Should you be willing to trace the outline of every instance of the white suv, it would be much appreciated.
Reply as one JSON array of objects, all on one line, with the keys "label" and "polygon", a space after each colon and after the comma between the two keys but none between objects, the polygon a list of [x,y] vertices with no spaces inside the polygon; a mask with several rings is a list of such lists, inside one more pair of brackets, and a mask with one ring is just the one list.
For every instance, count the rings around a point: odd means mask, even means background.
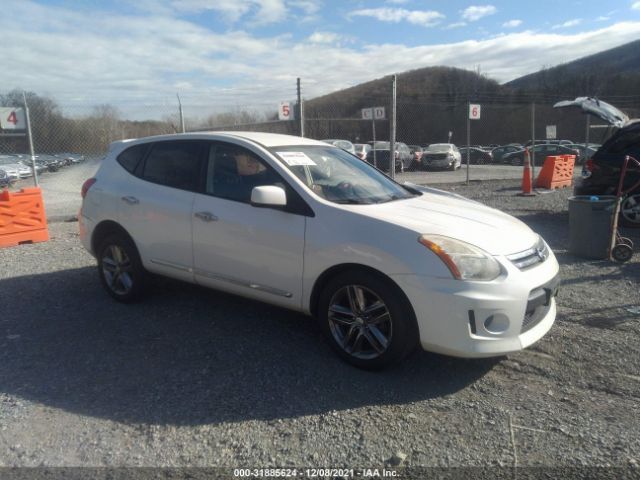
[{"label": "white suv", "polygon": [[370,165],[334,146],[305,138],[261,133],[230,132],[168,135],[114,143],[93,179],[85,181],[80,219],[80,235],[85,248],[97,258],[100,279],[109,294],[123,303],[137,300],[149,284],[148,272],[184,280],[314,315],[335,350],[346,360],[362,368],[378,368],[403,357],[419,345],[428,350],[463,357],[493,356],[520,350],[543,337],[555,320],[558,263],[545,242],[518,219],[444,191],[397,184]]}]

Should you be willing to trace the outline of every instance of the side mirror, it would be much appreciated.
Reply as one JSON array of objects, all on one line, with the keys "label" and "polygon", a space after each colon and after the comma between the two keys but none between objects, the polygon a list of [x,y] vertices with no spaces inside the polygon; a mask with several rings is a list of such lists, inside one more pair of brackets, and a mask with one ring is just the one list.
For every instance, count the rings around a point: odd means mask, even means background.
[{"label": "side mirror", "polygon": [[281,207],[287,204],[285,191],[282,187],[270,185],[266,185],[264,186],[260,186],[254,187],[251,193],[251,204],[258,207]]}]

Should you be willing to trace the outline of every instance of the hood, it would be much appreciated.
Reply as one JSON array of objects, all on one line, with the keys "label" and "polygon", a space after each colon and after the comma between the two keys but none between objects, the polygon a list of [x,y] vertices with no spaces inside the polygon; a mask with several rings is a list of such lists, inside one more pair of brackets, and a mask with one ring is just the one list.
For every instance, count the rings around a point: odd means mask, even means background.
[{"label": "hood", "polygon": [[409,199],[380,204],[358,211],[368,216],[410,229],[419,234],[438,234],[461,240],[474,245],[493,255],[508,255],[529,249],[536,243],[538,236],[526,225],[514,217],[461,196],[436,189],[407,185],[422,192],[421,196]]},{"label": "hood", "polygon": [[591,114],[603,120],[609,124],[619,128],[624,127],[629,121],[629,117],[615,107],[596,98],[588,97],[578,97],[574,100],[561,101],[554,104],[554,108],[579,107],[585,113]]}]

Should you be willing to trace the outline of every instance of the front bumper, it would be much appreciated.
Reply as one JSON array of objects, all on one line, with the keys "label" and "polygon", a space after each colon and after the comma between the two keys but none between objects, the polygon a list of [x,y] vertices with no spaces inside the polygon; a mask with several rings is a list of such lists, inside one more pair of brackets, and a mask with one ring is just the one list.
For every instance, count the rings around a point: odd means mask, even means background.
[{"label": "front bumper", "polygon": [[548,332],[555,321],[559,266],[551,253],[549,258],[542,263],[522,271],[504,258],[499,260],[506,272],[493,282],[473,282],[414,275],[393,275],[393,279],[404,291],[412,305],[418,322],[421,346],[425,350],[460,357],[484,357],[497,356],[519,351],[536,342]]},{"label": "front bumper", "polygon": [[438,159],[439,160],[431,160],[423,161],[423,166],[426,168],[449,168],[455,164],[455,159],[446,159],[442,160]]}]

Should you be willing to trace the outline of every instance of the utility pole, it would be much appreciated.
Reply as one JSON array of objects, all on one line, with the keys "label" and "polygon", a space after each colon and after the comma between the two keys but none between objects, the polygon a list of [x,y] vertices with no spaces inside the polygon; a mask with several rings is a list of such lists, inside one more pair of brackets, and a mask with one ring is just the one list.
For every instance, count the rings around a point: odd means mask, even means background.
[{"label": "utility pole", "polygon": [[304,108],[301,95],[301,80],[298,76],[297,81],[297,98],[299,118],[299,127],[300,137],[305,137],[304,126]]}]

